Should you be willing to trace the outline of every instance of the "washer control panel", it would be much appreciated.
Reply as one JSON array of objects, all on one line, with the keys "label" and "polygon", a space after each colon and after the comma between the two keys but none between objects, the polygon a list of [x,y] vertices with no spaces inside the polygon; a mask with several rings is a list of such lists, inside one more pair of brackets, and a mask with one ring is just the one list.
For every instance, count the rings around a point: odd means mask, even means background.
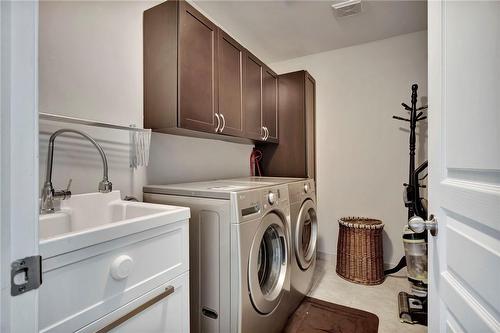
[{"label": "washer control panel", "polygon": [[236,193],[237,197],[237,213],[240,219],[244,221],[253,219],[268,212],[271,209],[289,209],[289,202],[288,185],[277,185],[275,186],[240,192]]}]

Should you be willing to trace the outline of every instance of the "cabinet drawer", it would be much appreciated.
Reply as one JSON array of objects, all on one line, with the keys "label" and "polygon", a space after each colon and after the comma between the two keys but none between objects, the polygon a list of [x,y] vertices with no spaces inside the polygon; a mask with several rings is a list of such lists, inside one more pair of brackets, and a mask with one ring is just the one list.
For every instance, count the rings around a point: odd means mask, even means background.
[{"label": "cabinet drawer", "polygon": [[[117,309],[188,270],[188,224],[185,220],[131,235],[48,259],[43,261],[43,283],[40,289],[39,304],[39,327],[41,332],[73,332]],[[122,261],[121,273],[111,267]]]},{"label": "cabinet drawer", "polygon": [[180,276],[136,299],[85,327],[78,331],[78,333],[90,333],[96,332],[100,333],[109,332],[126,333],[149,332],[161,333],[163,332],[174,333],[189,332],[189,290],[188,271]]}]

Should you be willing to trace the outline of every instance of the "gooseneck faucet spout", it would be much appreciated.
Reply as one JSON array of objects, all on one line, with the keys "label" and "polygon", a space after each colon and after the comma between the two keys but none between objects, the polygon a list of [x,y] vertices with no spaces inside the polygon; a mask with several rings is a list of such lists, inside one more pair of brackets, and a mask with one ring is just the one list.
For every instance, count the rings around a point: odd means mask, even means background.
[{"label": "gooseneck faucet spout", "polygon": [[72,133],[77,134],[85,138],[95,146],[101,156],[103,167],[103,177],[98,186],[98,191],[102,193],[107,193],[112,191],[112,184],[108,178],[108,165],[106,156],[101,146],[90,136],[84,132],[72,129],[60,129],[52,134],[49,139],[48,148],[47,165],[45,182],[41,194],[41,202],[40,213],[43,214],[52,213],[55,211],[54,204],[54,199],[59,199],[63,200],[72,196],[68,185],[68,189],[64,190],[54,190],[52,183],[53,158],[54,152],[54,143],[56,138],[63,133]]}]

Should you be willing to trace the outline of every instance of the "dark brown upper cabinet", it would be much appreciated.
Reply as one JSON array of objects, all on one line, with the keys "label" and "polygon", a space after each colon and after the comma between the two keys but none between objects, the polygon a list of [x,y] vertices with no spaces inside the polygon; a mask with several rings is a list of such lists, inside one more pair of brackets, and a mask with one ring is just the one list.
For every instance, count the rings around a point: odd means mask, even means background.
[{"label": "dark brown upper cabinet", "polygon": [[247,51],[245,63],[245,74],[244,78],[245,82],[244,88],[245,94],[245,133],[246,137],[259,141],[278,143],[278,75],[274,72],[251,53]]},{"label": "dark brown upper cabinet", "polygon": [[267,142],[277,143],[279,134],[278,127],[278,75],[265,65],[262,72],[262,125],[266,135],[265,140]]},{"label": "dark brown upper cabinet", "polygon": [[315,178],[316,174],[315,157],[315,80],[307,71],[299,71],[290,73],[279,75],[278,86],[279,138],[279,145],[258,144],[258,148],[263,151],[262,168],[264,176],[296,177],[304,177]]},{"label": "dark brown upper cabinet", "polygon": [[219,70],[218,74],[219,92],[218,101],[219,101],[217,118],[218,116],[220,123],[219,132],[224,134],[242,137],[244,136],[244,96],[243,80],[244,70],[245,50],[242,46],[221,29],[218,30],[218,64]]},{"label": "dark brown upper cabinet", "polygon": [[169,0],[145,11],[143,19],[144,61],[144,126],[160,132],[219,139],[240,142],[262,141],[277,142],[278,136],[278,116],[276,110],[277,92],[277,75],[232,38],[185,1]]},{"label": "dark brown upper cabinet", "polygon": [[200,131],[213,132],[216,126],[215,115],[218,108],[217,59],[217,26],[184,1],[180,1],[179,6],[179,103],[179,115],[180,127]]},{"label": "dark brown upper cabinet", "polygon": [[245,86],[245,108],[244,112],[245,118],[245,136],[255,140],[263,140],[265,136],[264,130],[262,124],[262,77],[263,65],[261,61],[250,53],[248,51],[245,56]]},{"label": "dark brown upper cabinet", "polygon": [[215,115],[218,111],[218,80],[217,57],[218,27],[187,3],[183,1],[167,1],[144,12],[143,22],[144,46],[144,125],[156,131],[165,132],[170,132],[174,129],[182,129],[212,133],[216,131],[217,123]]}]

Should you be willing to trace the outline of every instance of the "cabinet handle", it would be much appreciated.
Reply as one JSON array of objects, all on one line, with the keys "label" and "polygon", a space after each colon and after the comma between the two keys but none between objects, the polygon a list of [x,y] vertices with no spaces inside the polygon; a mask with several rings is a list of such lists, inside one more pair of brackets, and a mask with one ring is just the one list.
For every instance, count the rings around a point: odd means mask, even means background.
[{"label": "cabinet handle", "polygon": [[150,307],[173,293],[175,290],[174,286],[169,285],[162,293],[156,296],[143,304],[132,310],[116,320],[107,325],[103,328],[97,331],[96,333],[106,333],[110,331],[136,315]]},{"label": "cabinet handle", "polygon": [[226,123],[225,119],[223,114],[220,114],[220,116],[222,120],[222,125],[220,129],[220,133],[221,132],[224,130]]},{"label": "cabinet handle", "polygon": [[263,125],[262,128],[263,133],[264,131],[262,138],[263,141],[265,141],[266,133],[266,129]]},{"label": "cabinet handle", "polygon": [[215,113],[215,116],[217,120],[217,125],[215,129],[215,132],[218,132],[219,131],[220,123],[220,118],[218,113]]},{"label": "cabinet handle", "polygon": [[263,140],[266,141],[267,141],[267,140],[269,136],[269,132],[267,128],[268,127],[264,127],[264,130],[265,134]]}]

